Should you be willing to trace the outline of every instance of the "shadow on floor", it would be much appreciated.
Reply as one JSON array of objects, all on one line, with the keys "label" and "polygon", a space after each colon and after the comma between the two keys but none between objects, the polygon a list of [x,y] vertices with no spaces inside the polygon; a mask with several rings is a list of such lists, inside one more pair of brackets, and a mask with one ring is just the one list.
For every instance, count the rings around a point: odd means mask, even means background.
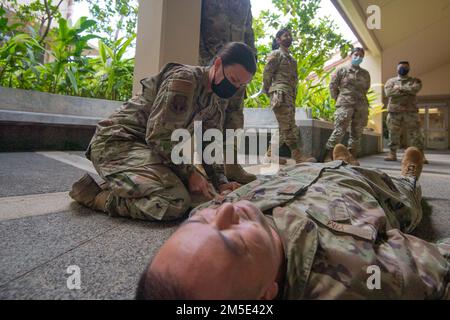
[{"label": "shadow on floor", "polygon": [[440,239],[433,227],[432,222],[431,216],[432,214],[433,208],[426,199],[422,198],[422,203],[421,201],[423,216],[422,221],[412,234],[417,237],[431,242],[435,242]]}]

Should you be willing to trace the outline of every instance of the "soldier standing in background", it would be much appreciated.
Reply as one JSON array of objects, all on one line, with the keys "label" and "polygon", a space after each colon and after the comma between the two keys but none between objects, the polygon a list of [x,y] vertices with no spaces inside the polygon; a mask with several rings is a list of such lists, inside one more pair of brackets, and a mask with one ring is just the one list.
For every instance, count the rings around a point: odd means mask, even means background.
[{"label": "soldier standing in background", "polygon": [[[252,25],[252,17],[250,0],[202,0],[201,25],[199,59],[199,65],[206,66],[210,64],[217,53],[226,43],[234,41],[243,42],[253,49],[256,55],[254,36]],[[245,87],[242,87],[229,101],[225,112],[224,133],[226,129],[242,129],[244,125],[244,118],[243,111],[244,105]],[[225,164],[224,168],[226,177],[230,180],[245,184],[255,180],[256,176],[245,171],[240,164],[237,164],[237,156],[236,147],[234,147],[235,164]]]},{"label": "soldier standing in background", "polygon": [[[278,121],[280,137],[280,146],[284,143],[290,148],[291,156],[297,163],[306,162],[315,162],[316,159],[304,156],[300,149],[299,143],[300,133],[295,121],[295,105],[298,79],[297,62],[289,52],[289,48],[292,43],[292,37],[289,29],[284,28],[278,31],[272,45],[273,50],[268,57],[263,76],[263,90],[269,95],[271,103],[271,107]],[[267,155],[270,159],[272,150],[269,148]]]},{"label": "soldier standing in background", "polygon": [[349,162],[354,165],[359,165],[357,158],[360,148],[363,131],[368,122],[368,113],[369,103],[366,95],[370,87],[371,82],[370,75],[368,71],[360,67],[364,57],[365,53],[364,49],[359,47],[352,50],[352,56],[351,65],[340,68],[336,72],[332,77],[330,84],[330,90],[332,98],[336,101],[336,107],[334,124],[335,128],[326,145],[326,153],[324,162],[332,161],[332,152],[334,147],[341,142],[349,126],[351,129],[348,143],[348,147],[352,157]]},{"label": "soldier standing in background", "polygon": [[[390,79],[386,82],[385,89],[386,96],[389,98],[387,124],[389,131],[389,146],[390,150],[389,155],[383,160],[388,161],[397,161],[397,151],[399,147],[402,129],[406,128],[407,134],[411,145],[416,147],[423,152],[424,147],[423,138],[420,130],[420,126],[416,95],[422,89],[422,83],[420,79],[407,76],[411,68],[408,61],[400,61],[397,68],[398,76]],[[428,162],[424,155],[424,164]]]}]

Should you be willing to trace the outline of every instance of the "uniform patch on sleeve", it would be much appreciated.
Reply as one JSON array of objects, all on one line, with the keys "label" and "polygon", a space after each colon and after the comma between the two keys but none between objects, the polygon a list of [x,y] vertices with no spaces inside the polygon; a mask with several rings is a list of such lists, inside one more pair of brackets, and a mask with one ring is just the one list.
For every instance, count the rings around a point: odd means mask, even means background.
[{"label": "uniform patch on sleeve", "polygon": [[170,86],[170,91],[174,91],[187,94],[189,95],[193,93],[194,87],[193,83],[191,81],[185,80],[175,79],[177,80],[173,80]]},{"label": "uniform patch on sleeve", "polygon": [[188,101],[186,96],[185,95],[177,94],[173,96],[170,106],[171,111],[176,114],[181,114],[185,113],[188,109]]}]

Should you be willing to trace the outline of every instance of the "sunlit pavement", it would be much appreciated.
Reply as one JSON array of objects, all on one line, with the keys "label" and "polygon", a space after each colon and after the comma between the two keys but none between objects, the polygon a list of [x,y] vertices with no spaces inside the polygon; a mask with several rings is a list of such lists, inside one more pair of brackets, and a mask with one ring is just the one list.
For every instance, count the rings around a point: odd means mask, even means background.
[{"label": "sunlit pavement", "polygon": [[[139,275],[155,252],[177,227],[177,223],[162,223],[133,221],[128,219],[112,218],[83,208],[71,201],[68,195],[72,183],[85,173],[94,173],[92,166],[84,157],[82,152],[31,152],[27,153],[0,153],[0,299],[132,299]],[[450,151],[427,154],[430,164],[425,167],[421,182],[424,196],[426,200],[424,221],[415,234],[432,241],[450,235]],[[384,162],[383,154],[365,158],[360,161],[364,166],[380,168],[392,175],[400,174],[400,163]],[[80,289],[69,289],[67,283],[73,271],[68,272],[69,266],[78,266],[80,270]],[[274,168],[260,170],[254,167],[248,170],[267,173]]]}]

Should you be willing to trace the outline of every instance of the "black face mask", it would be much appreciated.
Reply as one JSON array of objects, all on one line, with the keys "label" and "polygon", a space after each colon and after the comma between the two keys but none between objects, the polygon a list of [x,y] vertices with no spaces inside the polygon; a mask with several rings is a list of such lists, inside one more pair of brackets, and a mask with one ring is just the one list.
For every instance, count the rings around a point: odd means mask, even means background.
[{"label": "black face mask", "polygon": [[281,43],[284,47],[289,48],[292,44],[292,40],[290,39],[288,40],[283,40]]},{"label": "black face mask", "polygon": [[408,75],[409,71],[410,71],[409,68],[401,67],[400,67],[398,71],[399,75],[404,76]]},{"label": "black face mask", "polygon": [[224,78],[220,83],[216,84],[214,80],[213,81],[211,86],[212,90],[215,94],[221,98],[226,99],[228,99],[232,97],[239,89],[240,88],[237,88],[229,81],[225,75],[223,65],[222,66],[222,73],[223,71]]}]

